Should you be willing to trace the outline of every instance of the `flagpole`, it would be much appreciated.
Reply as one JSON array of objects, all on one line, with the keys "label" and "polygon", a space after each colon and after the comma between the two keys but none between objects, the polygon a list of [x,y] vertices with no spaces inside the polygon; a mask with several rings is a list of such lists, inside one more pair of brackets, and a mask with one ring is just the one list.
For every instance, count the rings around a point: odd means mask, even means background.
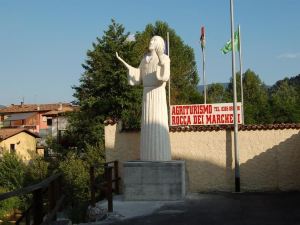
[{"label": "flagpole", "polygon": [[241,95],[241,103],[242,107],[241,111],[242,119],[242,124],[244,124],[244,105],[243,88],[243,72],[242,57],[242,53],[241,40],[241,36],[240,25],[238,26],[239,40],[239,55],[240,71],[240,79]]},{"label": "flagpole", "polygon": [[[170,89],[171,75],[168,82],[168,99],[169,109],[170,111],[171,100]],[[169,32],[167,32],[167,54],[170,58],[169,42]],[[170,124],[170,117],[169,119],[169,126]]]},{"label": "flagpole", "polygon": [[205,50],[203,47],[202,52],[202,54],[203,58],[202,56],[203,60],[203,78],[204,92],[204,104],[206,104],[206,84],[205,69]]},{"label": "flagpole", "polygon": [[230,4],[231,24],[231,33],[232,53],[232,69],[233,89],[233,96],[234,122],[234,143],[235,163],[235,190],[236,192],[240,192],[240,179],[239,160],[238,141],[238,123],[237,118],[238,120],[237,109],[237,102],[236,83],[235,64],[235,58],[234,31],[234,26],[233,7],[233,0],[230,0]]},{"label": "flagpole", "polygon": [[206,40],[204,39],[206,39],[205,34],[205,28],[203,27],[201,27],[201,35],[200,40],[201,44],[202,56],[203,72],[203,79],[204,95],[204,104],[206,104],[206,82],[205,65],[205,44]]}]

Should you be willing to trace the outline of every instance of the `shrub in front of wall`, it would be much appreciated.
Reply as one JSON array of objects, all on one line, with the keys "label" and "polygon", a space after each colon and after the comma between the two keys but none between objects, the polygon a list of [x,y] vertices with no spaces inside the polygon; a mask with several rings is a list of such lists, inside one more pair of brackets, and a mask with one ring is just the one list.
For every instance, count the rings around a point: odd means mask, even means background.
[{"label": "shrub in front of wall", "polygon": [[26,186],[40,182],[48,177],[48,171],[49,163],[45,161],[42,157],[36,156],[30,161],[26,167],[25,176],[25,186]]},{"label": "shrub in front of wall", "polygon": [[0,181],[1,187],[3,187],[9,190],[15,190],[23,187],[25,174],[26,167],[24,163],[22,161],[16,154],[8,153],[4,153],[2,158],[0,160]]},{"label": "shrub in front of wall", "polygon": [[71,199],[76,201],[79,200],[84,200],[88,199],[89,195],[89,173],[87,165],[87,163],[81,159],[76,155],[72,153],[68,153],[66,159],[60,162],[59,168],[63,174],[64,179],[66,187],[66,192],[70,197]]},{"label": "shrub in front of wall", "polygon": [[[5,200],[0,201],[0,217],[3,221],[4,220],[10,216],[14,213],[14,210],[19,209],[21,204],[21,200],[17,197],[12,197]],[[1,187],[0,188],[0,194],[4,193],[9,192],[9,190],[5,188]]]}]

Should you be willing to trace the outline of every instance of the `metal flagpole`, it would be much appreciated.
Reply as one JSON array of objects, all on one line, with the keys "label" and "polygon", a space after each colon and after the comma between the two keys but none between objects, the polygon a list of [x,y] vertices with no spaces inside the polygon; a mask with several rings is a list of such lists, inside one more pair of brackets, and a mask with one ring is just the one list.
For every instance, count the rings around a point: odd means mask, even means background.
[{"label": "metal flagpole", "polygon": [[206,84],[205,69],[205,49],[202,49],[203,63],[203,77],[204,91],[204,104],[206,104]]},{"label": "metal flagpole", "polygon": [[243,89],[243,74],[242,55],[241,40],[241,36],[240,25],[238,26],[239,42],[239,55],[240,71],[240,79],[241,95],[241,103],[242,107],[241,111],[242,119],[242,124],[244,124],[244,106]]},{"label": "metal flagpole", "polygon": [[231,24],[231,35],[232,55],[232,68],[233,88],[233,95],[234,121],[234,143],[235,163],[235,190],[236,192],[240,192],[240,179],[239,160],[238,141],[238,123],[237,118],[238,120],[237,109],[237,102],[236,83],[235,64],[235,58],[234,31],[234,27],[233,8],[233,0],[230,0],[230,4]]},{"label": "metal flagpole", "polygon": [[[170,88],[171,76],[169,77],[168,86],[168,97],[169,111],[171,110],[170,105],[171,107],[171,101]],[[167,32],[167,54],[170,58],[169,42],[169,32]],[[170,121],[171,119],[169,116],[169,124],[170,126]]]},{"label": "metal flagpole", "polygon": [[205,40],[206,42],[205,37],[205,28],[203,27],[201,27],[201,39],[200,37],[201,43],[202,55],[203,63],[202,61],[203,65],[203,78],[204,94],[204,104],[206,104],[206,84],[205,69]]}]

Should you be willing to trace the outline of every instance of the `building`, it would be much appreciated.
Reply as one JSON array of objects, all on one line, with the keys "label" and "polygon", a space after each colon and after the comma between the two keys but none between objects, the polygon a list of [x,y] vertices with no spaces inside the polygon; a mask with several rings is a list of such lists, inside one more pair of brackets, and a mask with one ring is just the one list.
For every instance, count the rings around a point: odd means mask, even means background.
[{"label": "building", "polygon": [[[0,120],[0,129],[3,125],[3,121]],[[0,110],[4,108],[6,107],[4,105],[0,105]],[[1,117],[0,116],[0,118],[1,118]]]},{"label": "building", "polygon": [[40,151],[37,151],[37,138],[41,138],[38,135],[26,129],[22,128],[3,128],[1,129],[0,130],[0,156],[5,152],[14,153],[18,155],[23,161],[29,161],[36,154],[42,155],[44,153]]},{"label": "building", "polygon": [[60,130],[66,129],[67,122],[65,116],[67,112],[74,111],[77,107],[69,103],[45,104],[26,104],[22,103],[19,105],[15,105],[13,104],[7,107],[0,110],[0,122],[3,128],[24,128],[30,131],[38,134],[42,137],[49,135],[56,137]]}]

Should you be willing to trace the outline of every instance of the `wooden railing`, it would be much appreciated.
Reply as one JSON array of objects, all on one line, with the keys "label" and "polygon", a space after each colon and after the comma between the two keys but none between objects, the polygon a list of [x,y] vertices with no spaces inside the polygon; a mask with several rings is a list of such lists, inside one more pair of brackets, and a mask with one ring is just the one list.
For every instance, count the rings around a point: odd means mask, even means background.
[{"label": "wooden railing", "polygon": [[[31,194],[33,195],[32,202],[28,209],[23,212],[21,217],[17,219],[16,224],[19,225],[24,218],[26,225],[48,225],[51,221],[55,219],[57,213],[60,209],[64,200],[65,196],[61,193],[61,180],[62,174],[56,174],[51,176],[37,184],[6,193],[0,195],[0,201],[13,197],[24,195]],[[48,212],[46,217],[44,211],[44,202],[43,200],[46,194],[47,198]],[[31,219],[34,219],[32,224]]]},{"label": "wooden railing", "polygon": [[[90,167],[90,183],[91,205],[95,207],[96,201],[96,191],[99,190],[103,193],[108,202],[108,212],[112,212],[113,210],[113,192],[117,194],[119,194],[119,184],[120,178],[118,174],[118,161],[113,161],[105,163],[98,165],[94,165]],[[103,181],[99,183],[96,182],[95,171],[98,168],[102,168],[104,169],[104,173],[103,175],[104,181]]]}]

